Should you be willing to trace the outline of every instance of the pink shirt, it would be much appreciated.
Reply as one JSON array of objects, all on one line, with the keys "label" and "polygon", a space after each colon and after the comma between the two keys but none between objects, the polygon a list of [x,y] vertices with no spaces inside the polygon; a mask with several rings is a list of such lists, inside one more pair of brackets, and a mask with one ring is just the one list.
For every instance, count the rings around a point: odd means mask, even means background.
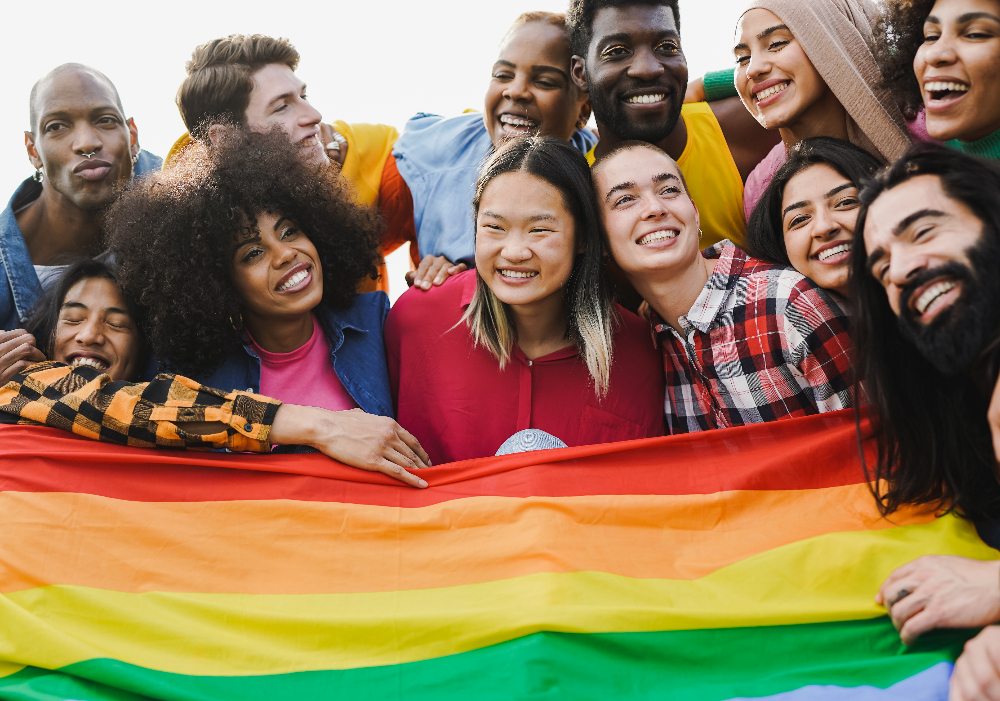
[{"label": "pink shirt", "polygon": [[309,340],[299,348],[289,353],[275,353],[264,350],[250,337],[251,345],[261,361],[260,393],[287,403],[317,407],[335,411],[355,409],[358,405],[343,386],[332,365],[331,350],[325,334],[313,315],[313,331]]}]

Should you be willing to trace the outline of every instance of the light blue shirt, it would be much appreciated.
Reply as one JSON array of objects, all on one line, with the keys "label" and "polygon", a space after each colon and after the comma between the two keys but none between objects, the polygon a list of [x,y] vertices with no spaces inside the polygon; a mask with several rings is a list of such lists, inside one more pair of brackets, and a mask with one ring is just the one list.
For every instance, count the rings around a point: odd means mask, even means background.
[{"label": "light blue shirt", "polygon": [[[411,192],[418,246],[421,257],[429,254],[443,256],[456,263],[463,262],[474,268],[475,229],[472,204],[480,166],[491,153],[493,145],[480,113],[471,113],[449,118],[419,112],[408,121],[393,150],[398,170]],[[579,130],[572,136],[571,143],[585,154],[597,143],[597,137],[590,130]]]}]

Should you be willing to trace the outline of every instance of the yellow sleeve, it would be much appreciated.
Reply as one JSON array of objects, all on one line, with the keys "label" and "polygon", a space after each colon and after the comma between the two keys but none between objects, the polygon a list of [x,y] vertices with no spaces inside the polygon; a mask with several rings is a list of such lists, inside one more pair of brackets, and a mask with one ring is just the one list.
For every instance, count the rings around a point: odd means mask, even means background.
[{"label": "yellow sleeve", "polygon": [[342,173],[355,189],[360,205],[376,205],[384,166],[399,135],[397,128],[388,125],[359,123],[351,124],[341,121],[334,121],[333,126],[347,140],[348,150]]}]

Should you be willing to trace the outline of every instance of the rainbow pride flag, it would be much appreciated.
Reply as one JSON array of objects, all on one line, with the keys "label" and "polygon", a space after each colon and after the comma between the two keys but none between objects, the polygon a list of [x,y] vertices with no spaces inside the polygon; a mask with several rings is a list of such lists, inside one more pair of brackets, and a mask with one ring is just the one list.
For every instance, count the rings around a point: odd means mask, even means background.
[{"label": "rainbow pride flag", "polygon": [[507,456],[433,467],[422,473],[432,487],[421,491],[312,455],[263,456],[129,449],[86,441],[52,429],[0,426],[0,699],[111,701],[139,700],[484,699],[734,699],[776,695],[788,699],[933,699],[945,697],[951,665],[972,631],[938,632],[907,649],[872,596],[891,570],[923,554],[954,554],[983,559],[1000,558],[961,519],[908,511],[881,520],[860,471],[852,414],[843,413],[693,435]]}]

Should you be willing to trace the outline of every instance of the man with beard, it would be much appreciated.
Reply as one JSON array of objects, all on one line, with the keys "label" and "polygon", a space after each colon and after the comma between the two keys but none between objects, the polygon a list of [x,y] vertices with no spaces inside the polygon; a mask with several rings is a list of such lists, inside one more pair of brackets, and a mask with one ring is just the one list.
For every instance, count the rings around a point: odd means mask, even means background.
[{"label": "man with beard", "polygon": [[19,186],[0,217],[0,385],[25,366],[44,359],[30,335],[17,327],[27,316],[49,278],[60,271],[70,257],[95,255],[102,250],[102,213],[128,178],[160,167],[160,159],[140,149],[137,129],[132,118],[126,118],[118,92],[109,79],[94,68],[72,63],[56,67],[33,86],[29,99],[30,129],[24,133],[28,157],[37,173]]},{"label": "man with beard", "polygon": [[745,228],[743,208],[743,184],[751,171],[778,141],[778,134],[763,129],[748,113],[737,97],[709,104],[703,102],[683,104],[689,73],[681,45],[678,0],[571,0],[567,16],[573,49],[572,76],[579,87],[589,93],[601,140],[588,157],[592,163],[622,142],[636,140],[655,144],[679,164],[700,212],[705,247],[727,239],[741,245]]},{"label": "man with beard", "polygon": [[[853,247],[852,278],[855,284],[857,372],[870,402],[869,415],[877,449],[877,463],[871,471],[880,509],[888,515],[904,504],[923,504],[932,509],[952,509],[977,522],[984,537],[996,543],[995,525],[1000,519],[1000,485],[997,480],[1000,432],[1000,391],[997,387],[1000,331],[1000,169],[946,148],[925,146],[915,148],[864,189],[856,232],[862,232],[863,245]],[[956,664],[950,699],[1000,698],[1000,627],[988,625],[1000,621],[1000,562],[983,562],[957,557],[924,556],[896,570],[882,586],[875,600],[886,606],[906,645],[933,628],[988,627],[969,643]]]}]

